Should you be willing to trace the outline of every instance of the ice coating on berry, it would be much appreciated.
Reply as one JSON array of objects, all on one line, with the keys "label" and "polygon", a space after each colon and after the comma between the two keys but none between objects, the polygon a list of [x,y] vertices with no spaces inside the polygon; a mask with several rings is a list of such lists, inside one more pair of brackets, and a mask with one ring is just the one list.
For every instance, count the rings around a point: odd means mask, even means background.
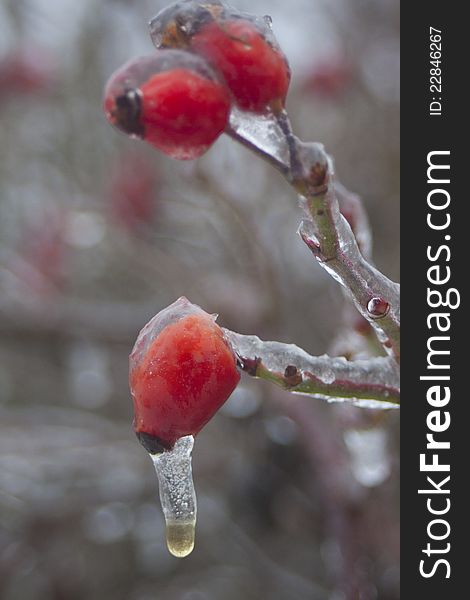
[{"label": "ice coating on berry", "polygon": [[182,0],[162,9],[157,15],[150,20],[149,25],[149,30],[152,41],[157,48],[168,48],[183,47],[188,45],[191,37],[200,27],[203,24],[211,21],[215,18],[225,15],[227,9],[223,6],[221,2],[214,0],[206,2],[200,2],[196,0]]},{"label": "ice coating on berry", "polygon": [[244,110],[260,114],[270,109],[277,112],[284,106],[290,80],[290,70],[286,59],[279,47],[272,31],[270,19],[266,17],[260,18],[238,11],[218,2],[197,2],[193,0],[188,0],[174,4],[161,11],[150,23],[150,35],[156,48],[186,48],[206,58],[212,67],[222,74],[238,107]]},{"label": "ice coating on berry", "polygon": [[165,153],[177,159],[193,159],[204,154],[224,130],[227,124],[230,110],[230,102],[225,90],[220,84],[206,79],[195,73],[182,69],[175,69],[170,72],[155,75],[141,86],[142,98],[142,114],[141,119],[145,132],[144,136],[145,140]]},{"label": "ice coating on berry", "polygon": [[209,62],[221,72],[239,107],[244,110],[259,113],[264,112],[266,108],[275,104],[284,105],[289,84],[290,76],[288,68],[284,58],[277,49],[273,48],[265,39],[253,23],[239,19],[233,19],[220,24],[216,22],[207,24],[192,39],[192,48],[197,52],[207,58]]},{"label": "ice coating on berry", "polygon": [[[132,372],[143,360],[153,342],[163,330],[167,326],[189,315],[194,314],[208,315],[204,310],[197,305],[191,303],[186,297],[182,296],[170,305],[159,312],[143,327],[138,336],[130,356],[130,372]],[[209,315],[213,320],[215,320],[215,316]]]},{"label": "ice coating on berry", "polygon": [[128,135],[141,138],[173,158],[184,160],[194,159],[202,155],[224,130],[227,124],[230,110],[230,100],[229,93],[205,60],[195,55],[178,50],[161,50],[155,54],[130,61],[112,75],[105,89],[104,110],[107,118],[112,125]]},{"label": "ice coating on berry", "polygon": [[238,384],[240,376],[237,370],[235,356],[215,318],[183,298],[154,317],[139,335],[130,359],[130,385],[134,403],[134,427],[137,434],[146,436],[144,445],[148,448],[149,437],[163,448],[171,448],[180,437],[197,434],[227,399]]}]

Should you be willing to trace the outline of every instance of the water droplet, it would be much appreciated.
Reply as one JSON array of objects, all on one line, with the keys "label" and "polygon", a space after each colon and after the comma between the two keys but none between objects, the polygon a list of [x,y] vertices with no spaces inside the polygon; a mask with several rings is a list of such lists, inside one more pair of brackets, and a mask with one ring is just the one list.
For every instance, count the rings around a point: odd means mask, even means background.
[{"label": "water droplet", "polygon": [[372,297],[368,303],[367,308],[368,313],[373,317],[378,318],[383,317],[387,315],[390,309],[390,305],[387,301],[380,297]]},{"label": "water droplet", "polygon": [[269,15],[265,15],[263,18],[264,21],[267,26],[271,29],[272,29],[272,27],[273,21],[271,16]]},{"label": "water droplet", "polygon": [[333,370],[328,368],[324,368],[318,375],[319,379],[325,384],[327,385],[331,385],[337,379]]},{"label": "water droplet", "polygon": [[178,439],[172,450],[163,452],[155,455],[150,455],[154,463],[159,483],[160,498],[166,524],[166,539],[169,552],[176,557],[184,557],[190,554],[194,547],[197,506],[192,474],[191,454],[195,439],[191,436],[186,436]]},{"label": "water droplet", "polygon": [[176,521],[167,521],[166,526],[166,539],[168,549],[173,556],[181,558],[185,557],[191,553],[194,547],[195,533],[195,521],[187,521],[189,522],[174,520]]}]

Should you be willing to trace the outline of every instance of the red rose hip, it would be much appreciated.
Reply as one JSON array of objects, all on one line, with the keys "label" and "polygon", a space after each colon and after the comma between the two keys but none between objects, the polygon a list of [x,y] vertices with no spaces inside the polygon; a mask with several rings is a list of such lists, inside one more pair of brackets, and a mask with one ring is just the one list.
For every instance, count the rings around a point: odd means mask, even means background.
[{"label": "red rose hip", "polygon": [[149,23],[152,40],[158,48],[171,47],[186,48],[205,58],[213,68],[220,72],[232,94],[234,100],[240,109],[260,114],[269,110],[280,112],[284,107],[290,80],[290,70],[286,59],[277,44],[270,27],[270,20],[257,18],[233,10],[218,2],[199,3],[194,0],[188,0],[174,4],[162,11]]},{"label": "red rose hip", "polygon": [[177,50],[162,50],[154,55],[139,58],[126,64],[111,77],[105,89],[104,108],[106,116],[113,125],[128,135],[141,138],[173,158],[184,160],[194,159],[204,154],[224,130],[227,124],[230,110],[230,100],[228,91],[202,58]]},{"label": "red rose hip", "polygon": [[280,108],[284,107],[290,76],[286,62],[280,51],[270,45],[253,23],[238,18],[221,23],[213,22],[206,25],[192,39],[191,47],[221,72],[239,107],[243,110],[262,114],[268,108]]},{"label": "red rose hip", "polygon": [[156,453],[166,449],[171,449],[179,438],[197,434],[227,399],[238,384],[240,376],[236,366],[236,358],[221,329],[215,322],[215,318],[182,297],[169,307],[158,314],[140,333],[130,359],[130,385],[134,403],[134,428],[141,442],[149,452]]}]

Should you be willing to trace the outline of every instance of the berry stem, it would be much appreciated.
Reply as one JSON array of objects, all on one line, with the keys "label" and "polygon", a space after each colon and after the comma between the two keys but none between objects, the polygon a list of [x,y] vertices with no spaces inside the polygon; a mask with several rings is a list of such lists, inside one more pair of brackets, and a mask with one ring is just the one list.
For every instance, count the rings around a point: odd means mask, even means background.
[{"label": "berry stem", "polygon": [[285,137],[289,152],[289,157],[290,165],[288,174],[290,179],[294,181],[302,177],[303,170],[298,151],[298,141],[293,132],[291,123],[287,111],[284,109],[275,114],[276,119],[279,126]]},{"label": "berry stem", "polygon": [[339,402],[347,401],[365,408],[398,408],[400,401],[399,375],[397,363],[390,357],[380,357],[364,360],[349,361],[342,357],[311,356],[295,345],[261,340],[256,336],[243,335],[227,330],[223,330],[239,357],[240,368],[248,374],[274,384],[288,391],[326,400]]}]

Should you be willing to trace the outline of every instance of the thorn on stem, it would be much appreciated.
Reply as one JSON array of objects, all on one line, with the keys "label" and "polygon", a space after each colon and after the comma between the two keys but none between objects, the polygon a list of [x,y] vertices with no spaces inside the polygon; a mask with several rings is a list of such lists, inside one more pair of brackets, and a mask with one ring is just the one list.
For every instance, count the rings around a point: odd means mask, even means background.
[{"label": "thorn on stem", "polygon": [[284,374],[284,378],[286,382],[289,387],[294,387],[298,385],[302,382],[302,376],[295,365],[288,365],[285,370]]},{"label": "thorn on stem", "polygon": [[314,255],[317,256],[321,254],[321,249],[319,244],[310,238],[309,238],[305,232],[301,231],[299,231],[302,240],[307,246]]}]

